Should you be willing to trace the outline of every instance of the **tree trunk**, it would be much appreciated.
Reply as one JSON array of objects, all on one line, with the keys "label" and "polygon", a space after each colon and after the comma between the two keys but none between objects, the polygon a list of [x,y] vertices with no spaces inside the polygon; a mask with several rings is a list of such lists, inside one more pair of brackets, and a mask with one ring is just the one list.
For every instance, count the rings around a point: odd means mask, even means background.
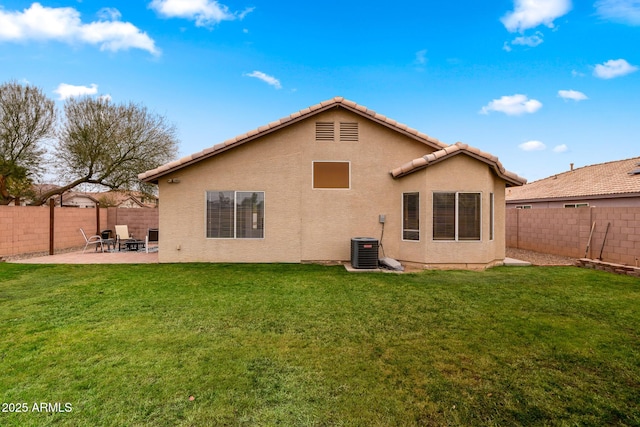
[{"label": "tree trunk", "polygon": [[13,201],[13,198],[9,193],[6,187],[6,178],[4,175],[0,175],[0,205],[7,205]]},{"label": "tree trunk", "polygon": [[47,201],[53,196],[60,195],[69,190],[74,188],[79,185],[86,182],[90,183],[94,183],[90,179],[86,178],[81,178],[66,185],[46,192],[38,196],[32,203],[32,205],[37,206],[41,206],[47,203]]}]

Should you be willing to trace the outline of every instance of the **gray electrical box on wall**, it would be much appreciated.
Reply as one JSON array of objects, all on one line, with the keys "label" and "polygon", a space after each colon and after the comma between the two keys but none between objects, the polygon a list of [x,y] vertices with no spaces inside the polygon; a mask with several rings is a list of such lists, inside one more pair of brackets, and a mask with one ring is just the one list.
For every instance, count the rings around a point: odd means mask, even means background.
[{"label": "gray electrical box on wall", "polygon": [[380,214],[379,217],[379,223],[385,223],[386,219],[386,215],[382,214]]}]

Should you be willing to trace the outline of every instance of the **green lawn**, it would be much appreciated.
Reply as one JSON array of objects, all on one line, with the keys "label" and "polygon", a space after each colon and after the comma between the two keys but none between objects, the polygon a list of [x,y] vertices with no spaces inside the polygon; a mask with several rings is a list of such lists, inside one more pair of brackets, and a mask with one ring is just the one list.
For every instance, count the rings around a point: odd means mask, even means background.
[{"label": "green lawn", "polygon": [[497,268],[482,272],[449,271],[412,274],[348,274],[343,268],[308,265],[113,265],[93,266],[0,264],[0,400],[3,411],[28,410],[22,413],[0,412],[0,426],[194,426],[239,425],[327,426],[496,425],[640,425],[640,279],[575,268]]}]

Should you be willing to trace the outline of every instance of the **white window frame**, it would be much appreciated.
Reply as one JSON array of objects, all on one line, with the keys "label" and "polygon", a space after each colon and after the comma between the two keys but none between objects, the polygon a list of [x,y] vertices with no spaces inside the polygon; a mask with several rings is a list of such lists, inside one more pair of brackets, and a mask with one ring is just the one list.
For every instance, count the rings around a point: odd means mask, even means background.
[{"label": "white window frame", "polygon": [[589,203],[573,203],[571,204],[564,204],[563,208],[574,208],[585,207],[589,207]]},{"label": "white window frame", "polygon": [[[432,235],[431,237],[433,242],[444,242],[479,243],[483,241],[483,217],[484,217],[482,205],[483,199],[483,193],[480,191],[434,191],[432,194],[432,224],[431,231]],[[480,207],[479,224],[479,239],[459,239],[459,194],[476,194],[480,196],[479,207]],[[454,239],[435,239],[433,233],[433,226],[435,211],[435,194],[455,194],[454,211]]]},{"label": "white window frame", "polygon": [[[208,240],[261,240],[265,239],[266,233],[266,210],[264,206],[266,206],[266,195],[265,191],[249,190],[205,190],[205,207],[204,211],[205,233],[205,238]],[[207,234],[208,230],[207,229],[208,193],[218,193],[221,192],[233,192],[233,237],[208,237]],[[263,225],[261,237],[238,237],[237,216],[237,193],[262,193],[263,208],[262,223]]]}]

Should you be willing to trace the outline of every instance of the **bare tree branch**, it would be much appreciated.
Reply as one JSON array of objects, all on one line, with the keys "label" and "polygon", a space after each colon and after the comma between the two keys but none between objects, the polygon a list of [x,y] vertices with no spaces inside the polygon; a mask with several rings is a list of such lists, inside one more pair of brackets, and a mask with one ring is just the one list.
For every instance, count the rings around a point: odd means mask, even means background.
[{"label": "bare tree branch", "polygon": [[49,197],[59,194],[82,183],[98,184],[113,189],[141,189],[141,184],[137,177],[139,172],[155,168],[176,158],[178,144],[175,127],[167,122],[164,117],[149,112],[145,107],[133,103],[117,105],[106,99],[84,97],[67,99],[64,107],[65,121],[59,133],[55,154],[59,174],[72,183],[45,193],[36,200],[36,204],[44,204]]}]

